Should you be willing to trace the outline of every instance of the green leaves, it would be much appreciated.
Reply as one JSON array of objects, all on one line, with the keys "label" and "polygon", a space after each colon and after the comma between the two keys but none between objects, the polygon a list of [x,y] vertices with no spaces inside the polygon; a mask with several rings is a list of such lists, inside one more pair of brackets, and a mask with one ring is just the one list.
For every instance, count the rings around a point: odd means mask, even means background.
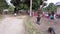
[{"label": "green leaves", "polygon": [[36,10],[41,7],[39,6],[42,5],[43,1],[41,0],[33,0],[32,3],[33,6],[32,7],[33,10]]},{"label": "green leaves", "polygon": [[5,0],[0,0],[0,8],[7,8],[7,4]]},{"label": "green leaves", "polygon": [[8,10],[9,8],[9,11],[14,11],[14,7],[13,6],[9,6]]},{"label": "green leaves", "polygon": [[8,7],[8,3],[7,5],[6,0],[0,0],[0,11],[4,10],[2,9],[7,9]]},{"label": "green leaves", "polygon": [[54,11],[58,8],[52,3],[51,3],[44,9],[49,12]]},{"label": "green leaves", "polygon": [[13,13],[14,11],[14,7],[13,6],[9,6],[8,10],[9,10],[10,13]]},{"label": "green leaves", "polygon": [[[30,0],[21,0],[23,1],[19,1],[17,5],[20,5],[18,6],[21,10],[22,9],[26,10],[27,8],[27,10],[30,9]],[[35,10],[39,9],[41,7],[39,6],[43,4],[43,1],[41,0],[32,0],[32,9]],[[15,4],[13,3],[18,1],[17,0],[12,0],[11,3]],[[23,5],[24,6],[21,5],[22,3]]]}]

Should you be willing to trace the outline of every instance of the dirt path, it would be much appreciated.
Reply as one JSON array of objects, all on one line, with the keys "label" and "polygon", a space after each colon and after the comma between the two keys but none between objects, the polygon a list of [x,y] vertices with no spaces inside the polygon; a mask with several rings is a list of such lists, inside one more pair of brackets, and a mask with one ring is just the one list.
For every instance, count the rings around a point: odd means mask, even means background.
[{"label": "dirt path", "polygon": [[24,23],[24,21],[23,23],[24,19],[19,19],[15,17],[5,17],[5,19],[3,19],[0,23],[0,34],[25,34]]},{"label": "dirt path", "polygon": [[42,18],[44,19],[41,19],[41,25],[38,26],[42,34],[49,34],[47,31],[49,27],[51,27],[55,28],[56,34],[60,34],[60,22],[54,20],[54,21],[46,19]]},{"label": "dirt path", "polygon": [[[55,28],[56,34],[60,34],[60,20],[59,19],[52,21],[53,20],[49,20],[46,18],[41,18],[41,20],[40,25],[36,24],[36,27],[40,30],[41,34],[49,34],[47,31],[49,27],[51,27]],[[32,18],[32,21],[37,19],[34,18],[36,17]]]}]

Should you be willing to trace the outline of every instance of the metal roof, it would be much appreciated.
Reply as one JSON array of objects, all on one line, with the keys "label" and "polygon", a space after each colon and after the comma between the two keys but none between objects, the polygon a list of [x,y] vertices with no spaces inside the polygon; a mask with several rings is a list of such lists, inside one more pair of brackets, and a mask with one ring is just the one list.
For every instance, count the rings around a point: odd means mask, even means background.
[{"label": "metal roof", "polygon": [[58,2],[54,5],[59,6],[60,6],[60,2]]}]

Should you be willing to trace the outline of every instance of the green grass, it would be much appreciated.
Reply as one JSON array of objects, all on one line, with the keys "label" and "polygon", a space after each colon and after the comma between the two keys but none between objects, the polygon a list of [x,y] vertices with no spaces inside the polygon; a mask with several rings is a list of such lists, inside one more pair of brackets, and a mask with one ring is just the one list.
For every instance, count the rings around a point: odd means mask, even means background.
[{"label": "green grass", "polygon": [[30,17],[27,17],[27,19],[25,25],[27,34],[40,34],[40,31],[36,28],[35,24],[31,22]]},{"label": "green grass", "polygon": [[0,16],[0,20],[4,19],[3,18],[3,16]]}]

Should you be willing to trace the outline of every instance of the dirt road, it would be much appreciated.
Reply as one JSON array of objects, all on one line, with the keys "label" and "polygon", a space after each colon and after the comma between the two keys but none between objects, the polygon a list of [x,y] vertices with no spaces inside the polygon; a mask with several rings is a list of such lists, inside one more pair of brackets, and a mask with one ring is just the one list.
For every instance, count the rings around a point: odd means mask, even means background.
[{"label": "dirt road", "polygon": [[[60,34],[60,19],[52,20],[46,19],[48,18],[41,18],[40,25],[36,24],[36,27],[40,30],[41,34],[51,34],[47,32],[48,28],[51,27],[55,28],[56,34]],[[35,18],[37,17],[34,17],[33,16],[32,21],[37,19]],[[34,23],[35,23],[35,22],[34,21]]]},{"label": "dirt road", "polygon": [[25,34],[24,24],[23,20],[24,22],[24,19],[19,19],[15,17],[5,17],[0,23],[0,34]]},{"label": "dirt road", "polygon": [[55,28],[56,34],[60,34],[60,22],[57,20],[49,20],[45,18],[42,18],[41,21],[41,25],[39,25],[39,29],[40,29],[42,34],[49,34],[47,31],[49,27],[51,27]]}]

